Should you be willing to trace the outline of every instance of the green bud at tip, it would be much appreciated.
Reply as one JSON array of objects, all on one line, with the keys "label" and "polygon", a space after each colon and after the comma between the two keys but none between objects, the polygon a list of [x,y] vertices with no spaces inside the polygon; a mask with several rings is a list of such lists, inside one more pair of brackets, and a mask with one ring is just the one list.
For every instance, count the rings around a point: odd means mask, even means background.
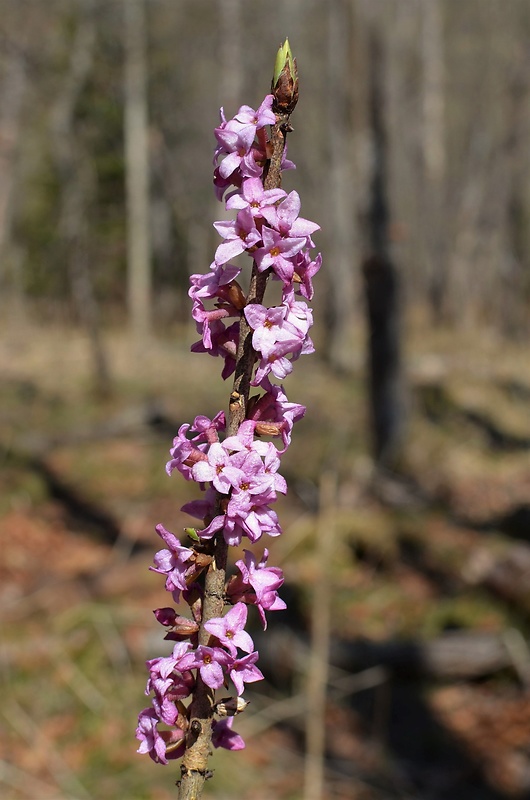
[{"label": "green bud at tip", "polygon": [[292,53],[290,47],[288,38],[286,38],[284,44],[280,46],[276,57],[274,69],[273,84],[274,86],[276,84],[287,61],[291,75],[294,75],[294,62]]},{"label": "green bud at tip", "polygon": [[280,46],[276,58],[274,71],[274,75],[271,86],[271,92],[274,97],[272,109],[275,114],[285,116],[291,114],[295,107],[298,99],[298,79],[296,59],[294,58],[289,44],[289,40],[286,38],[284,44]]}]

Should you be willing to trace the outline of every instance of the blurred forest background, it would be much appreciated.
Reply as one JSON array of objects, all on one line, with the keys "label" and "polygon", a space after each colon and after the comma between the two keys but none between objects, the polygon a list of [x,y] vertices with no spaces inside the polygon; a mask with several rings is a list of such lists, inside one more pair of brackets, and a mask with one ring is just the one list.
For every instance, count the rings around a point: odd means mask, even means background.
[{"label": "blurred forest background", "polygon": [[268,684],[248,693],[252,704],[235,726],[248,741],[244,753],[215,754],[210,794],[219,798],[499,800],[530,796],[530,462],[530,3],[524,0],[0,0],[0,588],[1,618],[0,795],[7,800],[104,800],[121,796],[162,800],[175,796],[176,770],[135,755],[135,718],[144,705],[144,660],[162,653],[161,635],[150,610],[166,603],[161,582],[149,571],[158,521],[177,532],[189,521],[178,511],[190,490],[163,472],[169,447],[180,423],[226,408],[230,388],[212,376],[212,361],[188,352],[195,335],[187,292],[189,274],[208,270],[218,240],[211,223],[224,214],[212,191],[213,130],[222,104],[230,117],[243,102],[256,108],[268,91],[276,48],[289,35],[300,74],[300,96],[287,146],[298,170],[284,174],[284,188],[300,192],[303,214],[323,227],[315,238],[325,263],[315,282],[315,355],[299,361],[285,386],[288,397],[309,407],[283,463],[291,493],[277,505],[285,535],[271,544],[271,562],[284,568],[289,611],[277,615],[263,641],[255,631]]}]

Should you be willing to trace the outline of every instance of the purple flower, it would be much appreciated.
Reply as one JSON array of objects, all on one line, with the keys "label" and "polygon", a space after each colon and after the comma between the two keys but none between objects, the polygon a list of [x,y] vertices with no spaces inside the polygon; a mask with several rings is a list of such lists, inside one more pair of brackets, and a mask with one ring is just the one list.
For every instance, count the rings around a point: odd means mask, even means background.
[{"label": "purple flower", "polygon": [[[219,178],[234,181],[234,175],[240,174],[245,177],[259,177],[263,171],[260,162],[265,155],[255,146],[255,138],[258,131],[266,125],[275,125],[276,118],[271,109],[272,95],[268,95],[256,111],[247,105],[241,107],[233,119],[227,121],[221,108],[221,125],[214,129],[214,133],[219,145],[214,154],[214,164],[216,165],[220,155],[227,154],[218,168]],[[221,197],[224,192],[221,188]]]},{"label": "purple flower", "polygon": [[241,187],[241,193],[235,193],[226,201],[226,207],[228,210],[235,209],[240,210],[245,209],[249,209],[251,214],[255,217],[263,217],[262,212],[264,208],[269,207],[287,195],[283,189],[275,189],[265,190],[262,182],[260,178],[250,178],[244,180]]},{"label": "purple flower", "polygon": [[284,450],[278,452],[280,456],[285,451],[291,442],[291,434],[294,423],[304,416],[306,409],[303,405],[289,402],[282,386],[272,383],[266,378],[259,383],[266,392],[255,405],[250,414],[253,421],[258,421],[279,423],[284,444]]},{"label": "purple flower", "polygon": [[239,125],[237,130],[233,130],[235,126],[228,123],[215,129],[215,134],[220,146],[216,152],[216,154],[226,153],[226,156],[219,166],[219,173],[222,178],[228,178],[236,169],[240,169],[243,161],[250,152],[255,136],[255,128],[251,125]]},{"label": "purple flower", "polygon": [[181,691],[174,691],[168,690],[164,695],[160,696],[156,693],[152,700],[153,709],[160,721],[167,725],[174,725],[177,721],[179,713],[178,709],[176,705],[176,701],[184,699],[190,695],[193,687],[193,684],[190,688],[189,685],[185,694]]},{"label": "purple flower", "polygon": [[224,677],[223,668],[232,664],[233,658],[225,651],[217,647],[211,647],[201,645],[193,652],[187,653],[181,660],[179,665],[181,669],[199,669],[200,674],[202,679],[206,685],[213,689],[219,688],[224,683]]},{"label": "purple flower", "polygon": [[240,186],[243,178],[239,170],[235,170],[228,179],[221,176],[219,167],[216,167],[214,171],[214,176],[213,180],[215,196],[220,201],[222,201],[225,193],[228,188],[234,186]]},{"label": "purple flower", "polygon": [[226,155],[221,164],[215,168],[214,182],[220,200],[225,188],[222,183],[228,179],[230,183],[239,186],[244,177],[258,177],[262,174],[263,168],[261,163],[264,158],[264,154],[254,144],[256,129],[254,125],[244,125],[233,120],[214,130],[220,146],[216,150],[214,156],[214,162],[216,166],[220,155]]},{"label": "purple flower", "polygon": [[232,731],[233,717],[227,717],[220,720],[214,720],[212,724],[212,743],[215,748],[222,747],[229,750],[241,750],[245,748],[245,743],[241,736],[234,731]]},{"label": "purple flower", "polygon": [[240,480],[244,477],[244,472],[233,465],[231,458],[221,444],[215,443],[210,446],[207,456],[207,461],[197,462],[192,469],[192,473],[194,480],[202,483],[211,482],[218,491],[223,494],[228,494],[231,488],[237,485]]},{"label": "purple flower", "polygon": [[313,276],[321,269],[322,259],[320,252],[312,262],[309,256],[305,251],[301,251],[293,258],[294,270],[294,289],[301,294],[308,300],[312,300],[314,293],[312,281]]},{"label": "purple flower", "polygon": [[299,196],[296,191],[292,191],[278,206],[274,206],[263,210],[263,215],[271,227],[280,232],[283,236],[298,237],[306,237],[308,245],[313,246],[311,238],[311,234],[320,229],[319,225],[308,220],[298,217],[301,205]]},{"label": "purple flower", "polygon": [[293,355],[293,347],[291,342],[284,342],[282,343],[277,343],[275,349],[268,356],[261,359],[257,370],[251,384],[253,386],[260,386],[265,378],[271,373],[278,379],[283,380],[292,370],[292,365],[291,360],[287,358],[287,355]]},{"label": "purple flower", "polygon": [[212,518],[215,516],[215,511],[217,503],[217,493],[213,487],[209,487],[203,498],[188,502],[181,507],[181,511],[187,513],[196,518],[202,520],[206,519],[207,517]]},{"label": "purple flower", "polygon": [[215,324],[224,318],[232,316],[239,316],[239,312],[234,308],[218,307],[212,310],[206,310],[201,300],[197,300],[193,302],[192,316],[197,324],[197,330],[202,336],[202,341],[205,349],[211,350],[213,345],[212,338],[212,325],[215,333],[220,327],[215,328]]},{"label": "purple flower", "polygon": [[223,443],[225,450],[239,452],[244,451],[251,452],[255,452],[263,456],[267,450],[267,444],[254,438],[254,432],[257,424],[252,420],[244,420],[239,427],[236,435],[226,438]]},{"label": "purple flower", "polygon": [[187,438],[186,435],[191,426],[186,423],[179,428],[178,434],[173,441],[173,446],[170,450],[171,460],[166,463],[166,471],[169,476],[176,467],[187,480],[191,479],[191,469],[185,462],[187,461],[194,449],[194,447]]},{"label": "purple flower", "polygon": [[258,304],[250,304],[244,308],[245,317],[253,331],[252,344],[254,349],[266,358],[276,352],[278,342],[282,348],[287,343],[291,345],[293,350],[298,349],[301,345],[299,331],[288,323],[289,308],[285,305],[268,308]]},{"label": "purple flower", "polygon": [[209,272],[204,274],[195,274],[190,276],[190,287],[188,294],[193,301],[199,298],[210,298],[218,296],[221,289],[237,277],[240,273],[241,269],[231,264],[218,265],[214,262],[211,266]]},{"label": "purple flower", "polygon": [[224,431],[226,427],[226,419],[224,411],[220,411],[211,419],[203,415],[196,416],[191,427],[190,431],[198,435],[192,437],[192,442],[206,442],[210,443],[219,442],[218,431]]},{"label": "purple flower", "polygon": [[263,533],[273,536],[281,535],[281,531],[276,513],[267,505],[274,501],[276,496],[272,486],[271,478],[261,465],[260,485],[263,490],[258,494],[254,494],[247,488],[233,491],[226,508],[226,513],[215,516],[204,529],[198,532],[201,539],[209,539],[222,529],[226,542],[233,547],[239,545],[243,536],[247,536],[251,542],[257,541]]},{"label": "purple flower", "polygon": [[164,549],[156,553],[154,557],[155,566],[149,569],[160,574],[166,575],[166,590],[177,593],[177,598],[180,591],[186,589],[186,579],[187,573],[190,568],[190,564],[188,563],[194,554],[194,550],[182,546],[177,538],[170,532],[165,529],[163,525],[160,524],[155,527],[157,532],[168,545],[169,549]]},{"label": "purple flower", "polygon": [[296,165],[291,161],[287,157],[287,151],[288,147],[286,143],[283,153],[281,163],[281,167],[282,171],[292,170],[296,169]]},{"label": "purple flower", "polygon": [[255,665],[259,655],[256,650],[243,657],[234,661],[230,669],[230,676],[236,688],[238,695],[242,695],[244,691],[244,684],[262,680],[264,677],[262,673]]},{"label": "purple flower", "polygon": [[277,122],[274,112],[272,111],[273,95],[269,93],[255,112],[250,106],[246,105],[241,106],[234,118],[236,121],[245,125],[253,125],[256,130],[268,125],[273,125]]},{"label": "purple flower", "polygon": [[157,726],[160,721],[154,709],[148,708],[139,713],[138,726],[136,730],[136,738],[141,742],[137,752],[142,754],[149,753],[150,757],[157,763],[167,765],[169,759],[179,758],[183,755],[185,747],[185,734],[179,727],[169,731],[158,732]]},{"label": "purple flower", "polygon": [[147,696],[153,690],[160,699],[170,691],[181,700],[190,694],[190,685],[189,676],[185,675],[181,667],[181,660],[191,647],[190,642],[178,642],[174,647],[172,655],[167,657],[160,657],[146,661],[146,664],[149,674],[145,692]]},{"label": "purple flower", "polygon": [[283,237],[281,233],[264,225],[262,232],[263,246],[255,251],[254,256],[259,271],[261,272],[271,267],[275,273],[285,284],[289,284],[293,278],[294,270],[294,266],[291,259],[306,245],[306,239],[295,237]]},{"label": "purple flower", "polygon": [[219,221],[214,223],[214,226],[217,231],[226,241],[218,246],[215,255],[215,263],[219,265],[224,265],[231,259],[252,248],[261,241],[261,236],[256,227],[254,218],[249,208],[245,208],[238,212],[238,213],[235,221]]},{"label": "purple flower", "polygon": [[254,644],[249,634],[245,632],[244,628],[247,620],[247,608],[244,603],[239,603],[222,617],[212,619],[208,622],[204,626],[207,631],[219,639],[220,643],[228,649],[233,657],[237,655],[237,647],[243,650],[247,653],[251,653],[254,649]]},{"label": "purple flower", "polygon": [[[269,477],[265,470],[264,462],[256,450],[249,452],[242,450],[233,454],[231,457],[235,465],[239,466],[242,472],[241,476],[234,485],[234,490],[232,496],[236,493],[243,495],[252,499],[252,496],[265,493],[269,489],[270,485]],[[269,502],[274,500],[275,496],[271,494],[269,498]],[[266,453],[266,451],[259,448],[261,452]]]},{"label": "purple flower", "polygon": [[267,451],[264,457],[264,471],[269,478],[270,486],[274,492],[279,492],[283,494],[287,494],[287,484],[285,478],[277,472],[280,466],[280,460],[277,449],[270,441],[267,445]]},{"label": "purple flower", "polygon": [[213,356],[221,356],[224,360],[225,364],[222,372],[222,378],[225,379],[231,375],[235,369],[235,359],[239,336],[239,321],[235,322],[226,329],[221,319],[209,323],[210,334],[212,343],[210,348],[205,347],[203,341],[199,341],[193,344],[190,348],[192,352],[207,352]]},{"label": "purple flower", "polygon": [[272,536],[278,536],[282,532],[279,524],[277,514],[267,505],[275,498],[274,493],[269,491],[268,493],[252,497],[241,492],[233,494],[229,502],[227,510],[227,524],[225,524],[225,537],[230,535],[231,529],[230,523],[231,521],[233,530],[236,522],[235,536],[227,539],[229,544],[239,544],[241,540],[241,534],[246,535],[251,542],[255,542],[265,533]]},{"label": "purple flower", "polygon": [[[210,539],[220,530],[228,526],[226,515],[222,514],[212,518],[208,525],[203,530],[199,530],[198,533],[201,539]],[[230,543],[226,535],[226,529],[225,531],[225,537],[228,543]]]},{"label": "purple flower", "polygon": [[286,324],[294,331],[299,338],[305,342],[308,338],[307,334],[309,329],[313,324],[312,309],[303,301],[294,299],[294,294],[284,299],[284,306],[288,309],[285,320]]},{"label": "purple flower", "polygon": [[276,567],[266,567],[269,551],[265,549],[261,561],[257,564],[254,554],[245,549],[245,559],[237,561],[236,565],[241,573],[239,577],[234,576],[228,584],[228,594],[232,601],[240,600],[257,605],[265,630],[267,626],[264,610],[284,610],[286,605],[277,594],[277,590],[284,582],[282,570]]},{"label": "purple flower", "polygon": [[[143,754],[148,753],[155,763],[167,764],[168,760],[166,756],[166,743],[158,731],[157,727],[159,720],[154,710],[149,708],[140,712],[138,719],[138,725],[136,731],[136,738],[141,742],[137,752]],[[167,756],[171,759],[171,754]]]}]

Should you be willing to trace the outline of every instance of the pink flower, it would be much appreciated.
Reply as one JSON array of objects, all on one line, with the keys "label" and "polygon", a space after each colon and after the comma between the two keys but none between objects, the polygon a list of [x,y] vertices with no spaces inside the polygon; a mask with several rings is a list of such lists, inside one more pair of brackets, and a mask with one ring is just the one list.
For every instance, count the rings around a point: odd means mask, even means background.
[{"label": "pink flower", "polygon": [[235,221],[221,221],[213,223],[215,228],[225,241],[225,242],[218,246],[215,255],[215,263],[219,265],[224,265],[231,259],[252,248],[260,242],[261,236],[256,227],[253,215],[247,207],[238,212],[238,213]]},{"label": "pink flower", "polygon": [[292,258],[297,253],[306,245],[306,239],[295,237],[283,237],[282,234],[264,225],[262,232],[263,246],[255,251],[254,256],[257,265],[260,272],[261,272],[271,267],[278,277],[286,284],[290,283],[293,277],[294,269]]},{"label": "pink flower", "polygon": [[[166,743],[158,731],[157,727],[159,720],[154,710],[149,708],[140,712],[138,719],[138,725],[136,731],[136,738],[141,742],[137,752],[143,754],[148,753],[155,763],[168,764],[168,759],[166,756]],[[169,759],[173,756],[168,755]]]},{"label": "pink flower", "polygon": [[192,473],[194,480],[203,483],[212,482],[214,487],[222,494],[228,494],[231,488],[238,485],[239,481],[245,476],[242,470],[233,465],[231,458],[221,444],[215,443],[211,445],[207,454],[207,461],[201,461],[196,463],[192,469]]},{"label": "pink flower", "polygon": [[292,191],[280,204],[263,210],[263,215],[271,227],[280,232],[283,236],[296,237],[306,237],[307,245],[312,246],[311,234],[320,229],[319,225],[308,220],[298,217],[301,205],[299,196],[296,191]]},{"label": "pink flower", "polygon": [[257,605],[264,628],[268,627],[264,611],[269,610],[273,611],[286,609],[286,605],[277,594],[277,590],[284,582],[282,570],[276,567],[266,567],[269,552],[265,549],[261,561],[257,564],[254,554],[245,549],[245,559],[237,561],[236,565],[241,573],[239,577],[233,577],[228,586],[228,593],[233,602],[238,600]]},{"label": "pink flower", "polygon": [[275,348],[268,356],[264,357],[260,360],[258,368],[251,383],[252,386],[260,386],[265,378],[271,373],[278,379],[283,380],[292,370],[292,361],[286,356],[293,355],[293,349],[291,341],[290,342],[277,343]]},{"label": "pink flower", "polygon": [[285,190],[279,189],[275,189],[265,190],[262,182],[260,178],[248,178],[243,181],[241,188],[240,193],[235,193],[226,201],[226,207],[228,210],[235,209],[239,210],[247,208],[254,217],[263,217],[263,209],[273,206],[276,202],[286,196]]},{"label": "pink flower", "polygon": [[203,341],[198,341],[191,346],[191,352],[206,352],[210,355],[215,356],[221,356],[224,360],[224,367],[222,373],[222,378],[226,379],[234,372],[235,366],[235,359],[239,336],[239,321],[235,322],[227,328],[220,319],[209,323],[209,329],[211,340],[211,347],[206,348]]},{"label": "pink flower", "polygon": [[224,440],[223,445],[227,451],[231,451],[240,452],[244,450],[248,452],[255,452],[260,455],[264,455],[267,449],[266,443],[260,441],[254,437],[254,433],[256,424],[253,420],[244,420],[239,427],[236,435],[228,437]]},{"label": "pink flower", "polygon": [[255,112],[250,106],[246,105],[241,106],[234,118],[237,122],[246,125],[253,125],[256,130],[268,125],[274,125],[276,121],[276,117],[272,110],[273,94],[268,94]]},{"label": "pink flower", "polygon": [[303,405],[289,402],[282,386],[272,383],[266,378],[259,383],[266,392],[255,405],[252,410],[251,417],[254,422],[258,421],[279,423],[285,449],[279,451],[279,455],[285,452],[291,441],[291,434],[294,423],[304,416],[306,409]]},{"label": "pink flower", "polygon": [[313,276],[321,269],[322,259],[320,252],[312,262],[310,257],[305,251],[301,251],[293,258],[294,270],[294,287],[295,291],[301,294],[309,300],[312,300],[314,293],[312,281]]},{"label": "pink flower", "polygon": [[206,685],[213,689],[217,689],[223,684],[224,680],[223,668],[232,664],[233,658],[225,651],[217,647],[209,647],[200,645],[196,650],[185,655],[181,660],[179,665],[182,670],[199,669],[200,674],[202,679]]},{"label": "pink flower", "polygon": [[141,742],[137,752],[142,754],[149,753],[150,757],[157,763],[167,765],[169,759],[179,758],[184,754],[185,744],[185,734],[179,727],[169,731],[158,732],[157,726],[160,721],[154,709],[145,709],[139,714],[136,738]]},{"label": "pink flower", "polygon": [[243,650],[247,653],[251,653],[254,649],[254,645],[252,639],[244,629],[247,619],[247,608],[244,603],[239,603],[222,617],[212,619],[208,622],[204,626],[207,631],[219,639],[220,643],[228,649],[233,656],[237,656],[237,647]]},{"label": "pink flower", "polygon": [[218,296],[221,289],[237,277],[240,273],[242,269],[230,264],[218,265],[214,262],[211,266],[209,272],[204,274],[195,274],[190,276],[190,287],[188,294],[193,301],[199,298],[210,298]]},{"label": "pink flower", "polygon": [[154,567],[149,567],[152,571],[166,576],[166,590],[176,593],[178,598],[179,591],[187,589],[186,581],[186,577],[191,566],[189,562],[194,553],[194,551],[181,545],[179,540],[170,532],[165,529],[163,525],[160,524],[155,527],[157,532],[170,548],[159,551],[154,556]]},{"label": "pink flower", "polygon": [[258,658],[258,653],[254,651],[243,657],[234,661],[230,669],[230,676],[236,688],[238,695],[242,695],[244,691],[244,684],[262,680],[264,677],[262,673],[255,665]]},{"label": "pink flower", "polygon": [[233,717],[227,717],[221,720],[214,720],[212,724],[212,743],[215,748],[222,747],[229,750],[241,750],[245,748],[245,743],[241,736],[234,731],[232,731]]},{"label": "pink flower", "polygon": [[255,136],[255,127],[251,125],[240,125],[236,131],[233,125],[229,127],[230,123],[215,129],[215,135],[220,145],[217,151],[218,154],[225,153],[227,154],[219,166],[219,173],[221,177],[226,179],[237,169],[241,169],[242,163],[247,166],[247,170],[253,164],[244,160],[249,155]]},{"label": "pink flower", "polygon": [[252,344],[254,349],[266,358],[275,352],[278,342],[282,348],[285,344],[291,344],[293,350],[299,349],[301,343],[299,334],[296,328],[287,323],[289,308],[284,305],[276,307],[268,308],[258,304],[250,304],[245,307],[244,312],[246,318],[253,331]]},{"label": "pink flower", "polygon": [[173,684],[174,678],[174,673],[181,670],[180,662],[183,656],[189,652],[191,646],[189,642],[177,642],[174,647],[171,656],[152,659],[147,661],[146,665],[150,674],[146,688],[146,694],[149,694],[153,689],[161,695]]}]

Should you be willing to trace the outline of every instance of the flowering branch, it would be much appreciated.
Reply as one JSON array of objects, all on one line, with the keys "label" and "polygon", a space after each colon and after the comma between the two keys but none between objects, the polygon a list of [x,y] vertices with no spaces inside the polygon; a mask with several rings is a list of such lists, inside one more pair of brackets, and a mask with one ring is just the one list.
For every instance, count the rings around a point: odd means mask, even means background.
[{"label": "flowering branch", "polygon": [[[192,618],[180,617],[172,607],[155,610],[156,619],[169,630],[165,638],[176,641],[171,657],[148,660],[147,694],[153,693],[152,706],[140,713],[137,734],[140,744],[138,752],[147,753],[159,764],[182,756],[179,800],[198,798],[208,775],[208,761],[212,745],[238,750],[246,745],[232,727],[233,717],[247,706],[242,696],[245,684],[263,679],[252,639],[245,630],[249,604],[257,607],[264,629],[267,625],[265,612],[286,608],[277,591],[284,581],[281,569],[267,566],[268,552],[265,548],[260,561],[249,549],[235,565],[238,571],[227,580],[228,548],[240,545],[244,536],[253,544],[264,534],[277,537],[282,531],[271,505],[288,487],[279,472],[280,458],[290,444],[292,427],[305,413],[305,407],[288,401],[282,386],[270,378],[284,379],[299,356],[314,350],[308,331],[312,323],[312,311],[297,295],[312,300],[312,277],[321,266],[320,254],[311,261],[312,235],[320,226],[300,217],[299,194],[281,190],[281,171],[295,166],[286,159],[285,142],[299,90],[296,68],[287,40],[278,53],[272,89],[256,111],[243,105],[233,119],[227,121],[221,109],[221,125],[214,130],[218,144],[215,154],[214,184],[218,200],[226,200],[226,208],[237,212],[234,220],[213,223],[222,240],[208,274],[191,276],[192,313],[201,337],[191,350],[224,358],[223,379],[234,375],[227,420],[222,410],[212,419],[200,415],[178,430],[166,469],[170,475],[175,468],[188,480],[195,480],[204,492],[203,499],[186,503],[182,510],[202,521],[202,529],[187,528],[189,543],[184,545],[160,524],[156,527],[167,548],[155,553],[153,570],[165,576],[167,589],[175,602],[186,601]],[[244,252],[253,258],[247,295],[236,279],[243,270],[229,261]],[[267,308],[263,304],[268,279],[282,281],[282,305]],[[227,688],[231,681],[237,694],[217,701],[216,689]],[[281,437],[282,449],[262,437]],[[261,394],[249,395],[255,386]],[[214,299],[213,309],[204,305]]]}]

